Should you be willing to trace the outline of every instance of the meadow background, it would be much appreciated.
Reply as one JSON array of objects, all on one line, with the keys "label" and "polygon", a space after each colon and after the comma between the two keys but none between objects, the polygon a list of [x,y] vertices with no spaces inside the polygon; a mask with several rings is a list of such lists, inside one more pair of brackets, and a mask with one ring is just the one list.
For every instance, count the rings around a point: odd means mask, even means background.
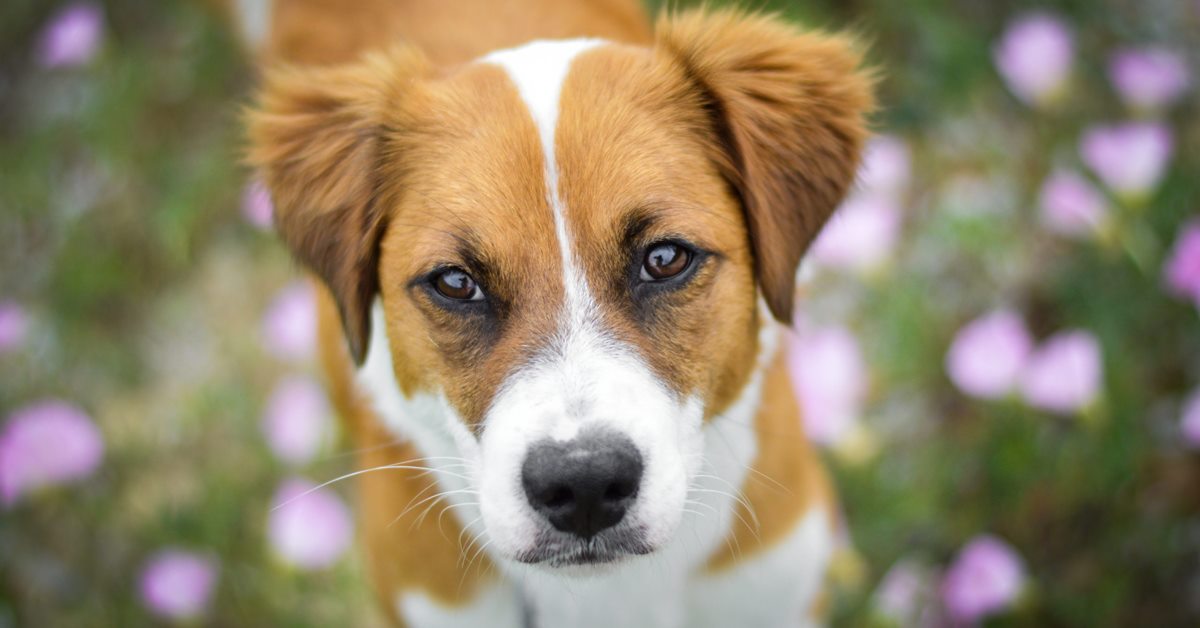
[{"label": "meadow background", "polygon": [[[882,73],[877,129],[859,185],[805,264],[802,317],[789,341],[790,364],[809,430],[835,472],[851,546],[832,568],[834,626],[1200,626],[1200,235],[1200,2],[1188,0],[960,0],[807,0],[760,3],[811,26],[854,28],[870,46],[869,59]],[[349,457],[313,368],[311,297],[270,228],[270,203],[240,164],[239,110],[253,85],[252,69],[225,25],[199,2],[6,0],[0,10],[0,626],[380,626],[354,541],[352,482],[339,482],[291,502],[292,497],[349,471]]]}]

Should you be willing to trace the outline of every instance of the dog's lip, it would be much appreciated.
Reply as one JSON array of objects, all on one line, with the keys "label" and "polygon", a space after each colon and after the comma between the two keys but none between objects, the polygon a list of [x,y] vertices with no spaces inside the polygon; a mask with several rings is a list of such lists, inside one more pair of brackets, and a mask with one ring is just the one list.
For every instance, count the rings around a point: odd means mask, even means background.
[{"label": "dog's lip", "polygon": [[656,549],[639,538],[629,538],[629,535],[621,535],[611,539],[600,539],[596,538],[585,540],[574,538],[570,540],[547,543],[540,543],[535,547],[516,556],[516,560],[523,563],[535,565],[544,565],[557,568],[565,567],[605,565],[618,562],[633,556],[644,555],[652,552]]}]

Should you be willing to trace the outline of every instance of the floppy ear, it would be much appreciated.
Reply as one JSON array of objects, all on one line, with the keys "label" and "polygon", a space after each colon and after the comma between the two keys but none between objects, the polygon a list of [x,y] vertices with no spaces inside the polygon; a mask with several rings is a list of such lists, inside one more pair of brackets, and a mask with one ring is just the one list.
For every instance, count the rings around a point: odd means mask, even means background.
[{"label": "floppy ear", "polygon": [[352,357],[361,366],[370,336],[370,306],[378,290],[377,263],[379,242],[386,223],[385,209],[379,206],[379,158],[386,121],[383,107],[395,104],[426,67],[422,58],[412,49],[400,48],[345,66],[299,68],[287,67],[267,71],[257,104],[248,113],[249,163],[259,170],[274,202],[276,229],[295,257],[325,282],[337,303]]},{"label": "floppy ear", "polygon": [[860,69],[861,58],[847,37],[801,32],[777,18],[729,11],[707,12],[703,10],[660,18],[656,28],[656,46],[680,63],[714,125],[714,158],[743,204],[762,292],[775,318],[791,323],[796,271],[802,254],[844,196],[855,175],[867,131],[865,117],[873,107],[872,76]]}]

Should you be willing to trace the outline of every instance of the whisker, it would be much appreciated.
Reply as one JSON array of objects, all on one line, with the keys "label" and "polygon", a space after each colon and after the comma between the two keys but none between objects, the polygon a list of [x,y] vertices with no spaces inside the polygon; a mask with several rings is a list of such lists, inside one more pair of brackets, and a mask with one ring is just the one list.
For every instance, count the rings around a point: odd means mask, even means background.
[{"label": "whisker", "polygon": [[[275,506],[270,510],[273,512],[316,491],[343,480],[363,475],[367,473],[384,470],[408,470],[421,471],[425,474],[438,470],[427,467],[402,464],[388,464],[355,471],[343,475],[315,486]],[[447,471],[443,473],[461,478],[466,481],[471,481],[467,476]]]},{"label": "whisker", "polygon": [[[428,514],[439,502],[433,500],[417,518],[414,523],[414,525],[420,526]],[[456,489],[458,490],[448,491],[432,497],[437,498],[445,497],[450,495],[466,493],[477,496],[477,493],[471,489]],[[427,502],[430,498],[426,498]]]}]

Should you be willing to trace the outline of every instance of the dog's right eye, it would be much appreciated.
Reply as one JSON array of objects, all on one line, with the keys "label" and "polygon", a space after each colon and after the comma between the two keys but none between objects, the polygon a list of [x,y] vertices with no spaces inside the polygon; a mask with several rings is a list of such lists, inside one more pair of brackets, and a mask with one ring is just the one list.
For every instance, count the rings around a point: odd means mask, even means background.
[{"label": "dog's right eye", "polygon": [[440,272],[434,277],[432,282],[435,289],[441,296],[454,301],[481,301],[484,295],[476,282],[469,274],[458,268],[450,268]]}]

